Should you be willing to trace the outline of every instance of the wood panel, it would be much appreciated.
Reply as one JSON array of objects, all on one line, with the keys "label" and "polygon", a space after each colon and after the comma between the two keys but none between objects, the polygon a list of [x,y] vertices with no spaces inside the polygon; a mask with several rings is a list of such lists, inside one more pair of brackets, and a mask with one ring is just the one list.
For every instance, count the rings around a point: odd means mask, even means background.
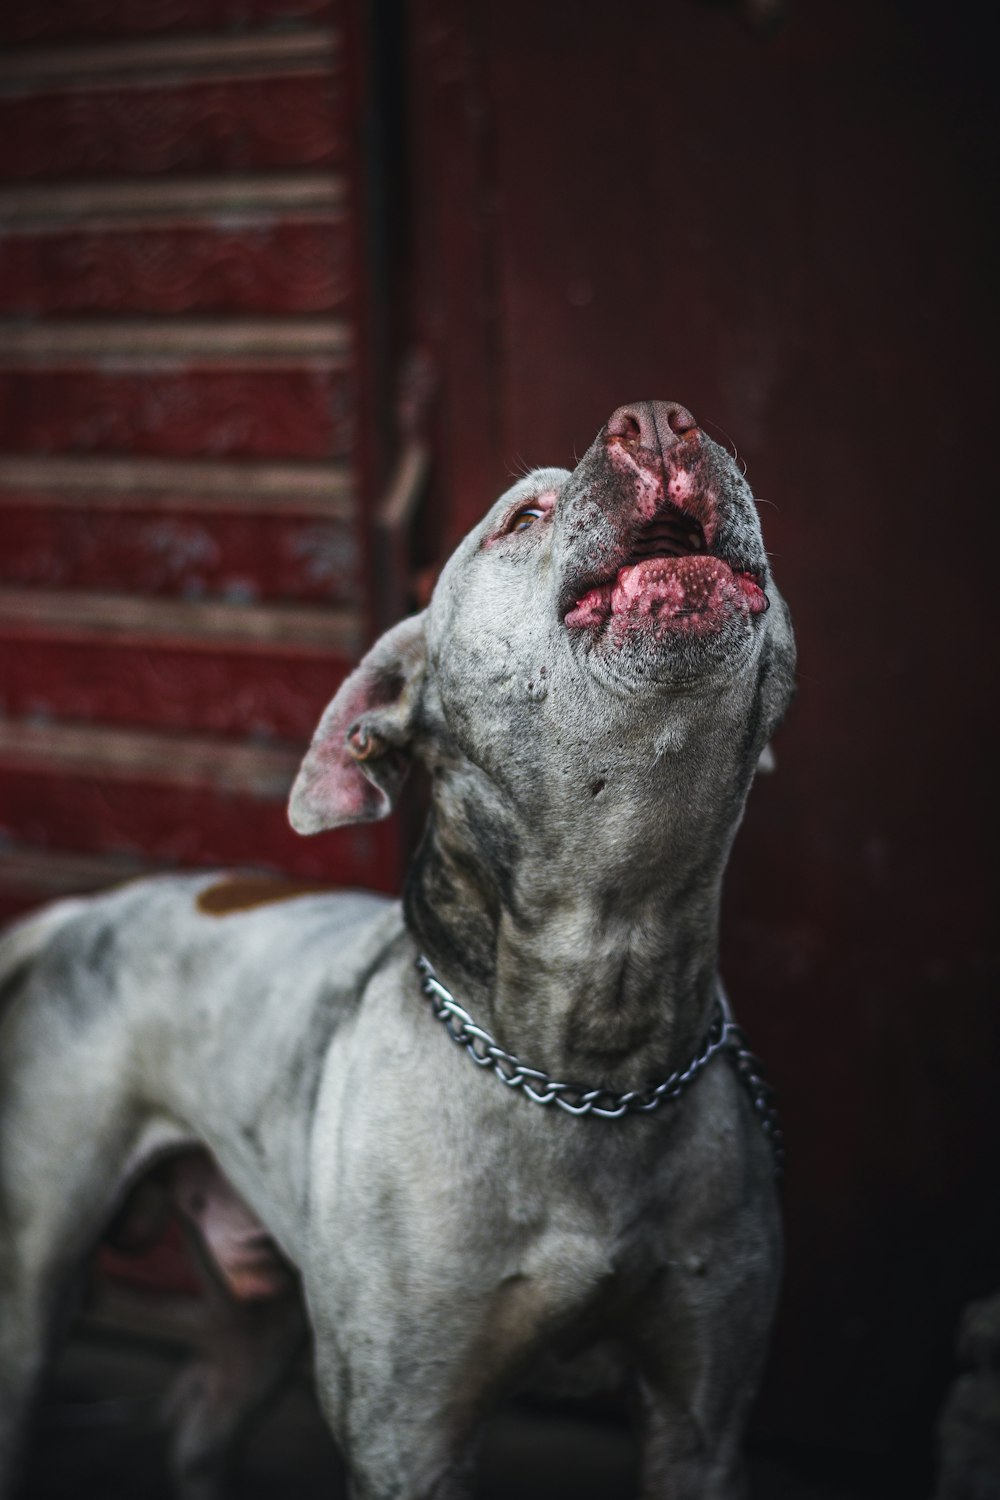
[{"label": "wood panel", "polygon": [[59,223],[30,232],[0,233],[0,315],[91,316],[95,314],[134,315],[304,313],[344,312],[353,288],[348,229],[342,217],[326,214],[309,217],[271,219],[245,214],[219,223],[138,223],[118,229],[76,228]]},{"label": "wood panel", "polygon": [[132,588],[146,595],[169,595],[191,598],[212,595],[231,602],[291,601],[359,604],[360,600],[360,550],[353,522],[277,515],[197,514],[164,510],[87,510],[64,504],[58,508],[17,507],[0,496],[0,584],[120,591]]},{"label": "wood panel", "polygon": [[218,644],[191,649],[156,636],[151,643],[132,638],[116,641],[13,635],[0,618],[0,708],[4,714],[42,723],[54,720],[212,733],[220,735],[293,738],[305,743],[313,731],[326,704],[352,664],[352,656],[331,645],[305,654],[290,647],[232,650]]},{"label": "wood panel", "polygon": [[0,370],[0,444],[8,453],[191,456],[198,455],[320,458],[350,454],[354,439],[354,381],[340,363],[319,359],[309,367],[276,365],[256,370],[241,362],[212,369],[183,367],[133,370],[81,368]]},{"label": "wood panel", "polygon": [[[69,767],[44,773],[31,768],[7,768],[0,780],[0,834],[7,839],[41,848],[138,856],[172,867],[272,867],[310,878],[392,892],[398,883],[395,831],[382,825],[302,839],[288,825],[284,803],[298,756],[265,768],[261,780],[268,793],[241,791],[224,784],[230,772],[217,744],[210,744],[184,776],[182,741],[165,744],[163,777],[158,779],[146,765],[134,770],[124,763],[113,778],[109,775],[105,744],[100,747],[91,774]],[[232,775],[250,777],[247,768],[239,765]],[[43,740],[51,756],[51,737]]]},{"label": "wood panel", "polygon": [[0,454],[0,505],[9,503],[19,507],[55,508],[76,504],[91,512],[107,508],[120,513],[130,508],[213,514],[265,515],[270,514],[348,521],[356,518],[355,480],[351,468],[346,464],[297,462],[269,464],[255,462],[189,461],[76,457],[19,457]]},{"label": "wood panel", "polygon": [[300,172],[259,176],[240,174],[193,177],[178,173],[155,181],[142,178],[91,180],[0,187],[0,224],[8,229],[52,229],[62,220],[76,231],[116,232],[133,224],[162,223],[178,219],[205,227],[232,222],[238,215],[294,215],[307,211],[342,211],[350,203],[343,173]]},{"label": "wood panel", "polygon": [[57,180],[85,174],[89,177],[147,176],[173,172],[242,173],[305,167],[333,167],[344,162],[343,104],[333,76],[325,71],[281,77],[239,78],[170,85],[153,83],[125,88],[117,81],[98,87],[38,93],[22,97],[0,96],[0,173],[7,181]]},{"label": "wood panel", "polygon": [[322,708],[365,641],[371,612],[366,506],[371,505],[373,389],[364,351],[372,302],[361,224],[359,80],[366,68],[350,9],[317,0],[12,1],[0,20],[0,395],[0,767],[4,837],[15,852],[0,872],[0,902],[20,903],[31,890],[66,889],[81,861],[94,861],[88,884],[124,859],[153,867],[235,860],[384,885],[396,877],[395,833],[330,843],[324,856],[290,833],[282,803],[293,768]]},{"label": "wood panel", "polygon": [[245,76],[279,78],[290,73],[315,75],[333,71],[339,36],[335,29],[311,27],[263,33],[176,36],[160,34],[155,40],[129,39],[88,46],[17,48],[0,53],[0,83],[14,90],[26,83],[31,93],[45,92],[43,84],[77,91],[112,79],[118,87],[143,86],[152,78],[192,81],[204,77],[229,79]]},{"label": "wood panel", "polygon": [[152,599],[133,594],[108,595],[90,591],[0,589],[0,615],[7,635],[27,639],[60,637],[64,639],[100,643],[117,640],[144,645],[182,641],[193,649],[213,649],[220,646],[259,653],[292,648],[321,655],[332,650],[353,651],[358,646],[357,617],[354,611],[296,605],[252,606],[210,599]]},{"label": "wood panel", "polygon": [[334,18],[338,8],[332,0],[35,0],[30,4],[8,4],[0,8],[0,40],[11,46],[45,42],[76,43],[109,38],[203,32],[211,34],[302,25],[328,25]]}]

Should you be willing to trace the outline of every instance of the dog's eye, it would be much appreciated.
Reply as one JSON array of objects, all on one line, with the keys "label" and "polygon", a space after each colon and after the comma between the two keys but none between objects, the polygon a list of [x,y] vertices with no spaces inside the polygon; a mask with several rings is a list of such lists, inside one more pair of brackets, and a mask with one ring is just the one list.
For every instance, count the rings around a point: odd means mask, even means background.
[{"label": "dog's eye", "polygon": [[544,512],[536,507],[524,507],[515,514],[508,527],[508,532],[518,532],[526,530],[533,525],[535,521],[541,518]]}]

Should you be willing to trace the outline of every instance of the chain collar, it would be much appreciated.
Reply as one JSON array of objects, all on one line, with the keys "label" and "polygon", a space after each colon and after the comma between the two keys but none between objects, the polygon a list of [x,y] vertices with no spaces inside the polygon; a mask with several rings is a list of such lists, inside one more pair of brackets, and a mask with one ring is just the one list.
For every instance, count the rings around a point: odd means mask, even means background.
[{"label": "chain collar", "polygon": [[720,1051],[728,1054],[746,1088],[760,1124],[771,1143],[777,1177],[783,1175],[785,1152],[772,1090],[756,1057],[750,1052],[742,1029],[735,1022],[725,993],[719,986],[715,1013],[702,1049],[683,1070],[677,1071],[659,1083],[642,1089],[617,1092],[603,1087],[593,1088],[557,1081],[544,1071],[524,1066],[517,1057],[501,1048],[489,1032],[479,1026],[440,981],[428,959],[421,954],[415,961],[430,1008],[455,1043],[464,1048],[476,1066],[491,1069],[508,1088],[519,1089],[531,1102],[546,1106],[554,1104],[571,1115],[616,1119],[631,1113],[651,1113],[665,1103],[675,1102]]}]

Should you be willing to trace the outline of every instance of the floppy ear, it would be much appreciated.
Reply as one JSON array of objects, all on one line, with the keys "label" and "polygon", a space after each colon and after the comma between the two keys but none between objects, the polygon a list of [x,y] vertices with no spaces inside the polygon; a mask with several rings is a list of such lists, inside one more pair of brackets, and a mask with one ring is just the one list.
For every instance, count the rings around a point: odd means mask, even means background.
[{"label": "floppy ear", "polygon": [[343,825],[384,819],[392,810],[409,768],[409,748],[425,670],[426,650],[422,613],[401,622],[380,638],[346,680],[324,712],[291,791],[288,816],[295,831],[308,835]]}]

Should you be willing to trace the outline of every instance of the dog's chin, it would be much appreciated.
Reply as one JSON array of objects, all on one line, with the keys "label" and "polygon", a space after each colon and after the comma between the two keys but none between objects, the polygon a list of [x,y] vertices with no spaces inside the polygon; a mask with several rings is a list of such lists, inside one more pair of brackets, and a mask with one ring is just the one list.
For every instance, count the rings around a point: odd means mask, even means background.
[{"label": "dog's chin", "polygon": [[766,611],[768,603],[760,574],[731,567],[718,556],[700,555],[680,557],[652,557],[621,567],[614,578],[589,588],[565,615],[564,622],[571,639],[579,640],[593,665],[654,681],[693,680],[717,669],[731,658],[734,668],[743,660],[752,638],[755,618]]}]

